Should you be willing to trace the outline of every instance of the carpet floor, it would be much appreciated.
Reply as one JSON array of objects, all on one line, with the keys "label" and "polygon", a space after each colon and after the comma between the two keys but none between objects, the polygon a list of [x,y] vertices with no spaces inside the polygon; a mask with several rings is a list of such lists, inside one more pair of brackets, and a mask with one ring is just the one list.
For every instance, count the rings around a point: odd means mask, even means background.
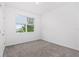
[{"label": "carpet floor", "polygon": [[40,40],[34,40],[36,41],[32,41],[28,42],[15,45],[10,46],[6,46],[6,48],[5,48],[3,56],[6,57],[79,57],[79,51],[76,51],[76,50],[65,47],[55,44],[47,42],[48,41]]}]

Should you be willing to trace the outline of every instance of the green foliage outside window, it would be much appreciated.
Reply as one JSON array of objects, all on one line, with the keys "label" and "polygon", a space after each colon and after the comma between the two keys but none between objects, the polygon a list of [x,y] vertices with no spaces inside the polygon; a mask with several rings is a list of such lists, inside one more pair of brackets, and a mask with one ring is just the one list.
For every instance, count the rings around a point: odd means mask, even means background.
[{"label": "green foliage outside window", "polygon": [[27,32],[34,32],[34,25],[27,25]]}]

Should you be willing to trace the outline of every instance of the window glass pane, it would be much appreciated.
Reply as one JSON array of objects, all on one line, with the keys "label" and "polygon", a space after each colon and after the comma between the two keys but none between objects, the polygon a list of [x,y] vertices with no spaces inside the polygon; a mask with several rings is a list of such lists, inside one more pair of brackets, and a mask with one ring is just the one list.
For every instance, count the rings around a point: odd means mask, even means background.
[{"label": "window glass pane", "polygon": [[23,16],[16,16],[16,23],[22,24],[26,24],[27,20],[27,17]]},{"label": "window glass pane", "polygon": [[32,24],[33,26],[34,22],[34,19],[29,17],[27,19],[27,23],[30,24]]},{"label": "window glass pane", "polygon": [[26,32],[26,24],[16,24],[16,32]]},{"label": "window glass pane", "polygon": [[27,18],[24,16],[17,16],[16,19],[16,32],[26,32],[26,24]]},{"label": "window glass pane", "polygon": [[32,18],[28,17],[27,20],[27,32],[34,32],[34,18]]},{"label": "window glass pane", "polygon": [[27,25],[27,32],[34,32],[34,25]]}]

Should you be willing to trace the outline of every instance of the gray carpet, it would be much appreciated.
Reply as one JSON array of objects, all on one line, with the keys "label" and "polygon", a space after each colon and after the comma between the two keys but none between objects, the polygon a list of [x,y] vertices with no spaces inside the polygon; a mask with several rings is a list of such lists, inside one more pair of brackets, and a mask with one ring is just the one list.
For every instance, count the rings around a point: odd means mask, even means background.
[{"label": "gray carpet", "polygon": [[51,43],[48,42],[43,40],[37,40],[33,41],[25,43],[15,45],[9,46],[6,47],[4,53],[4,55],[2,56],[7,57],[79,57],[79,51],[74,50],[66,47],[61,46]]}]

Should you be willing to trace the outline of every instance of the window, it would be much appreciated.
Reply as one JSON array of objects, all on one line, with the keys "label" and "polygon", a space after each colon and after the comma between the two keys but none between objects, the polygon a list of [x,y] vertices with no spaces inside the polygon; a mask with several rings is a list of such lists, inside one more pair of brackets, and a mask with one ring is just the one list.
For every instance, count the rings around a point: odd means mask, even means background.
[{"label": "window", "polygon": [[34,18],[22,16],[17,16],[16,19],[16,31],[17,33],[28,32],[34,32]]}]

